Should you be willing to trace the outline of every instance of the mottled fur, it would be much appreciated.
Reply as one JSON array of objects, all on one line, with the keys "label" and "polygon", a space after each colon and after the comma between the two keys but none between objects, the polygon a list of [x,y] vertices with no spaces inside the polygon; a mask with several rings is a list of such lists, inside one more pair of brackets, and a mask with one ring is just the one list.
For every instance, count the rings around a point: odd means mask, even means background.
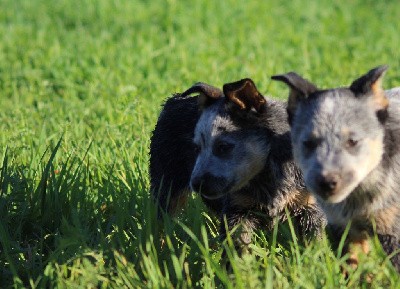
[{"label": "mottled fur", "polygon": [[[313,199],[305,189],[299,169],[294,164],[292,156],[289,128],[286,117],[286,105],[282,102],[266,99],[258,92],[251,80],[243,80],[239,82],[225,85],[223,94],[218,97],[210,97],[200,90],[199,102],[203,107],[194,105],[195,96],[188,102],[192,105],[179,107],[165,106],[152,137],[150,166],[152,189],[156,193],[156,198],[163,208],[166,191],[161,188],[158,179],[168,169],[168,181],[164,175],[164,182],[180,183],[176,187],[180,191],[171,191],[171,199],[184,195],[188,189],[189,183],[194,190],[199,192],[208,206],[217,203],[213,208],[221,218],[226,217],[229,230],[241,224],[236,244],[246,244],[250,242],[252,230],[256,228],[272,228],[274,220],[286,220],[285,207],[291,214],[300,233],[311,236],[322,228],[324,221],[322,213],[316,206]],[[197,156],[194,148],[189,150],[187,145],[178,144],[181,157],[186,156],[184,180],[176,178],[176,165],[165,165],[163,170],[160,166],[156,167],[151,163],[161,155],[169,160],[160,160],[169,164],[174,163],[175,155],[165,155],[165,151],[170,151],[173,144],[166,132],[159,132],[166,116],[170,117],[167,131],[187,131],[182,136],[186,137],[192,135],[194,143],[197,148]],[[182,119],[187,117],[198,122],[194,129],[182,128],[181,124],[189,122]],[[221,235],[225,236],[226,230],[221,219]],[[179,110],[186,111],[175,120]],[[187,98],[174,98],[187,103]],[[153,144],[155,139],[164,146]],[[193,167],[190,180],[186,178]],[[199,107],[201,111],[200,119],[197,119]]]},{"label": "mottled fur", "polygon": [[[287,83],[291,88],[289,99],[291,105],[288,110],[291,128],[294,157],[303,172],[306,185],[314,195],[327,216],[328,222],[338,232],[335,237],[339,239],[348,222],[352,222],[349,233],[347,250],[350,254],[349,263],[355,265],[358,261],[355,252],[368,253],[368,238],[373,231],[373,221],[376,225],[376,231],[386,252],[390,254],[400,248],[400,99],[400,89],[395,89],[385,92],[381,87],[381,79],[387,67],[377,67],[353,82],[350,87],[325,90],[318,90],[315,86],[294,73],[272,77]],[[395,267],[400,271],[400,255],[398,254],[391,259]]]}]

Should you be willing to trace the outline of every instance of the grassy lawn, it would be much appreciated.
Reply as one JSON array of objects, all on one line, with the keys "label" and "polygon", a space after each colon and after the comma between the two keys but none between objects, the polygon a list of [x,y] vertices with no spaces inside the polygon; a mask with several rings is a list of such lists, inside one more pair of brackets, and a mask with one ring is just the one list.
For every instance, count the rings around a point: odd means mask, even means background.
[{"label": "grassy lawn", "polygon": [[[251,254],[239,259],[229,240],[223,244],[217,238],[218,223],[194,195],[186,209],[179,216],[158,222],[149,194],[149,180],[147,175],[149,138],[164,99],[172,93],[184,90],[198,80],[218,86],[245,77],[252,77],[262,93],[285,99],[289,93],[285,86],[271,81],[270,75],[294,70],[323,87],[346,85],[372,67],[382,64],[391,65],[384,82],[385,87],[400,86],[400,41],[399,24],[400,6],[398,1],[327,1],[243,1],[223,0],[219,1],[59,0],[0,0],[0,287],[59,288],[184,288],[196,287],[215,288],[354,288],[359,286],[371,288],[399,288],[400,279],[377,242],[372,253],[346,281],[339,272],[344,259],[331,249],[326,237],[305,246],[298,244],[288,230],[260,231],[255,235]],[[232,264],[232,270],[226,271],[220,256],[225,246]],[[362,276],[369,273],[374,276],[372,284],[366,284]]]}]

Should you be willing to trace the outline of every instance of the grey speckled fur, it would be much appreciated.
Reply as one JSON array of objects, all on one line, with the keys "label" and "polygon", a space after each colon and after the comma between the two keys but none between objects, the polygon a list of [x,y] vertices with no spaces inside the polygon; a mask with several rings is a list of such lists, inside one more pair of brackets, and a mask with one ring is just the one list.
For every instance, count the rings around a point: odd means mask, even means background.
[{"label": "grey speckled fur", "polygon": [[[381,87],[381,79],[387,67],[382,66],[374,69],[353,82],[350,87],[325,90],[318,90],[315,86],[294,73],[272,77],[287,83],[291,89],[288,112],[291,123],[294,157],[303,172],[306,185],[315,196],[326,214],[328,222],[337,234],[335,239],[340,239],[341,234],[349,221],[353,221],[349,234],[349,245],[350,259],[355,265],[358,261],[350,247],[359,244],[364,252],[368,252],[367,240],[373,229],[373,221],[376,225],[376,231],[385,251],[390,254],[400,248],[400,88],[384,91]],[[400,271],[400,253],[391,258],[394,265]]]}]

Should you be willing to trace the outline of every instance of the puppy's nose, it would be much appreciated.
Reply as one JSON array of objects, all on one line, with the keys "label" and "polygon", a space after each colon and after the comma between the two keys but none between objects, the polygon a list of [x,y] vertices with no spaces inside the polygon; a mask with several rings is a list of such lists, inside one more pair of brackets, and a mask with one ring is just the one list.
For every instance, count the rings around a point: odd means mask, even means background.
[{"label": "puppy's nose", "polygon": [[335,173],[328,173],[326,174],[322,174],[318,176],[318,180],[317,181],[319,186],[321,190],[327,193],[330,193],[334,191],[337,187],[340,180],[340,178],[339,174]]},{"label": "puppy's nose", "polygon": [[194,177],[193,179],[192,177],[190,184],[191,182],[191,186],[192,190],[196,192],[200,192],[202,182],[202,178],[198,177]]}]

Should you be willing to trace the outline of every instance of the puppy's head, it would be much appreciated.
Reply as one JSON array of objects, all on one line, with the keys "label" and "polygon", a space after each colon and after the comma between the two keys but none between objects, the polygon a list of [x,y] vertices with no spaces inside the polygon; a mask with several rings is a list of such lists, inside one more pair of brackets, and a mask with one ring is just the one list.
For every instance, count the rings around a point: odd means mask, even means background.
[{"label": "puppy's head", "polygon": [[266,100],[258,91],[252,80],[244,79],[236,82],[225,84],[223,88],[223,93],[216,89],[202,89],[197,89],[191,91],[200,93],[199,104],[202,113],[195,130],[194,141],[198,156],[191,177],[190,184],[193,190],[201,193],[203,197],[210,199],[220,198],[226,194],[237,190],[243,187],[263,169],[268,153],[268,148],[264,137],[252,123],[265,112]]},{"label": "puppy's head", "polygon": [[383,143],[384,131],[383,124],[387,115],[388,101],[381,86],[382,77],[387,68],[386,65],[373,69],[353,82],[350,87],[325,90],[318,90],[316,86],[294,73],[274,76],[273,79],[285,82],[291,89],[288,102],[288,111],[294,156],[303,173],[307,187],[316,195],[327,202],[336,203],[343,201],[368,175],[381,161],[384,148]]}]

